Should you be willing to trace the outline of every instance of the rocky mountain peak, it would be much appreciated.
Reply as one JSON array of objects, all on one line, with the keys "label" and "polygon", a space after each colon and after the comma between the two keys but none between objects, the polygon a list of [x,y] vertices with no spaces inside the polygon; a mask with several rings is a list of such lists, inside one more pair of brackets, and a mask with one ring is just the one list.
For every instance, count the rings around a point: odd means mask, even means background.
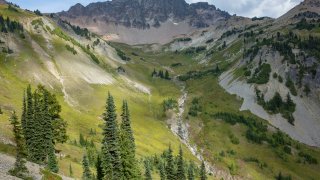
[{"label": "rocky mountain peak", "polygon": [[[110,22],[132,28],[144,29],[148,29],[151,27],[159,27],[163,23],[170,19],[176,21],[182,21],[187,20],[190,24],[192,26],[200,28],[209,26],[218,20],[229,18],[230,16],[227,12],[221,11],[214,6],[207,3],[200,3],[190,4],[190,5],[183,0],[115,0],[111,1],[92,3],[85,7],[80,4],[77,4],[71,7],[68,11],[59,13],[61,17],[71,18],[75,19],[78,17],[88,17],[88,19],[94,19],[97,21],[110,23]],[[202,9],[201,13],[198,12]]]},{"label": "rocky mountain peak", "polygon": [[0,4],[7,4],[7,1],[3,0],[0,0]]}]

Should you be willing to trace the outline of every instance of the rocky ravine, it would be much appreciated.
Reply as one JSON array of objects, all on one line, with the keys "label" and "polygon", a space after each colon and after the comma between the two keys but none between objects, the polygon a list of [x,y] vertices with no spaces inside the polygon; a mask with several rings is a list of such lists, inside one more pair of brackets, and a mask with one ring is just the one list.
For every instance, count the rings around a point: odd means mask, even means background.
[{"label": "rocky ravine", "polygon": [[183,116],[185,111],[185,105],[187,100],[188,94],[186,90],[185,83],[180,81],[175,78],[174,77],[174,81],[181,89],[181,95],[178,101],[178,111],[172,115],[168,120],[167,118],[167,122],[172,132],[177,136],[178,136],[181,142],[186,145],[186,146],[191,152],[200,161],[204,160],[207,171],[212,174],[215,178],[229,180],[238,180],[242,179],[238,177],[234,177],[227,172],[216,167],[215,165],[205,161],[201,153],[201,149],[199,150],[196,146],[191,144],[189,138],[189,134],[188,127],[189,129],[189,124],[183,120]]}]

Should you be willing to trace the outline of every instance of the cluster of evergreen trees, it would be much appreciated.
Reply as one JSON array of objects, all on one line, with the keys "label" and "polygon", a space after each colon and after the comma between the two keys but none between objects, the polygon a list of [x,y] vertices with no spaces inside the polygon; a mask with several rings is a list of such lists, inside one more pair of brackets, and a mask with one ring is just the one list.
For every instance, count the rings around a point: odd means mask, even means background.
[{"label": "cluster of evergreen trees", "polygon": [[153,77],[158,77],[162,79],[170,80],[171,79],[168,71],[166,69],[165,73],[163,70],[159,70],[158,73],[155,68],[151,75]]},{"label": "cluster of evergreen trees", "polygon": [[61,21],[64,23],[70,26],[75,33],[80,36],[87,38],[89,40],[91,39],[90,36],[91,35],[88,29],[86,28],[80,28],[82,27],[72,25],[70,22],[66,21]]},{"label": "cluster of evergreen trees", "polygon": [[49,169],[53,172],[58,172],[57,161],[55,155],[55,148],[54,150],[55,143],[63,143],[67,141],[66,129],[67,123],[63,120],[61,118],[59,114],[61,110],[61,107],[57,101],[55,96],[53,95],[42,86],[38,86],[38,87],[32,94],[31,86],[29,85],[24,95],[22,112],[21,121],[23,133],[26,143],[26,147],[29,160],[41,164],[47,164]]},{"label": "cluster of evergreen trees", "polygon": [[163,152],[161,156],[153,155],[155,156],[150,157],[146,157],[144,160],[144,165],[145,169],[144,178],[146,180],[152,180],[152,172],[157,172],[159,175],[161,180],[193,180],[197,177],[202,180],[206,180],[207,178],[204,162],[202,162],[200,169],[191,161],[189,162],[185,161],[183,157],[183,151],[180,145],[179,153],[176,157],[172,154],[174,153],[170,145],[169,148]]},{"label": "cluster of evergreen trees", "polygon": [[25,159],[27,155],[25,149],[25,141],[23,136],[21,124],[19,121],[17,116],[15,112],[13,112],[11,116],[10,121],[13,127],[13,131],[15,139],[16,145],[16,161],[13,168],[8,172],[12,175],[21,178],[25,178],[27,173],[28,173],[28,170],[25,164],[26,164],[26,159]]},{"label": "cluster of evergreen trees", "polygon": [[[89,149],[87,147],[87,152],[83,157],[82,163],[83,167],[82,179],[89,180],[95,179],[99,180],[106,179],[114,180],[123,179],[142,179],[151,180],[153,171],[157,170],[162,180],[176,180],[195,179],[195,177],[200,177],[204,180],[206,179],[206,172],[204,164],[201,171],[193,162],[187,163],[184,159],[182,150],[180,147],[179,155],[175,157],[171,148],[171,146],[159,157],[155,155],[155,156],[151,158],[147,157],[142,161],[145,168],[143,175],[141,170],[140,163],[135,156],[135,139],[133,135],[133,131],[131,125],[131,120],[127,101],[123,101],[121,117],[121,124],[118,126],[116,109],[113,96],[109,93],[107,99],[106,108],[103,117],[104,123],[102,145],[101,150],[95,159],[95,166],[96,172],[95,174],[90,171],[90,166],[92,166],[92,161],[90,157]],[[81,141],[85,141],[84,137],[80,137]],[[70,173],[72,170],[70,167]]]},{"label": "cluster of evergreen trees", "polygon": [[248,78],[248,83],[265,84],[269,82],[270,72],[271,74],[271,68],[270,64],[263,63],[263,64],[256,68],[251,78],[249,80]]},{"label": "cluster of evergreen trees", "polygon": [[[139,179],[141,175],[139,170],[138,163],[135,157],[135,141],[132,130],[131,125],[130,114],[127,101],[123,101],[122,112],[121,117],[122,121],[120,126],[118,126],[117,121],[116,107],[115,106],[113,96],[109,93],[108,95],[105,112],[103,115],[104,124],[103,133],[103,138],[102,143],[101,152],[97,159],[96,166],[97,173],[96,174],[96,179],[109,179],[113,180],[124,179]],[[86,156],[84,156],[83,161],[83,167],[84,171],[83,175],[83,179],[93,179],[93,176],[89,168],[89,164]]]},{"label": "cluster of evergreen trees", "polygon": [[181,81],[186,81],[192,79],[198,79],[211,74],[215,76],[220,74],[222,71],[217,64],[216,67],[206,70],[202,71],[190,71],[183,75],[178,76],[178,79]]},{"label": "cluster of evergreen trees", "polygon": [[201,100],[198,98],[193,98],[191,106],[190,106],[188,114],[194,117],[198,116],[199,112],[200,114],[202,110],[202,106],[201,106],[199,101]]},{"label": "cluster of evergreen trees", "polygon": [[39,16],[43,16],[44,15],[40,12],[41,11],[37,9],[37,10],[34,11],[35,14]]},{"label": "cluster of evergreen trees", "polygon": [[282,97],[281,96],[277,91],[274,96],[271,100],[270,100],[266,102],[264,99],[264,95],[262,94],[260,90],[256,89],[256,93],[258,104],[260,105],[266,110],[272,113],[273,114],[281,113],[283,117],[287,119],[290,124],[294,125],[294,118],[292,114],[295,112],[296,105],[291,98],[290,94],[288,92],[286,101],[283,101]]},{"label": "cluster of evergreen trees", "polygon": [[33,93],[29,84],[23,98],[23,105],[21,119],[21,124],[19,121],[15,113],[12,114],[11,123],[13,126],[13,130],[15,137],[17,153],[15,167],[10,171],[13,176],[23,177],[28,172],[25,166],[25,158],[36,163],[46,165],[49,170],[56,173],[59,171],[57,160],[55,154],[55,143],[63,143],[67,140],[66,129],[67,123],[61,119],[59,114],[61,110],[61,108],[54,95],[53,95],[42,86],[39,86]]},{"label": "cluster of evergreen trees", "polygon": [[23,25],[16,21],[10,19],[9,17],[5,18],[1,15],[0,16],[0,31],[4,33],[9,33],[7,32],[15,33],[13,32],[23,33],[24,27],[23,29]]}]

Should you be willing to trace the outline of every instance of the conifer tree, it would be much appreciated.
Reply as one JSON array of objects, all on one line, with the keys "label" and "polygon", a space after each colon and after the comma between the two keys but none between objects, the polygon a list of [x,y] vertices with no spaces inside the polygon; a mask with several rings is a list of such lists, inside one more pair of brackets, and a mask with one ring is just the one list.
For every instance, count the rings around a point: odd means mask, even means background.
[{"label": "conifer tree", "polygon": [[122,131],[125,132],[131,142],[131,144],[130,145],[132,149],[133,147],[133,153],[135,150],[135,140],[133,134],[133,132],[131,126],[130,114],[127,101],[124,101],[123,104],[121,118],[122,116],[122,121],[121,126],[120,126]]},{"label": "conifer tree", "polygon": [[186,179],[184,166],[183,153],[182,147],[180,145],[179,153],[177,161],[177,166],[176,179],[179,180],[184,180]]},{"label": "conifer tree", "polygon": [[26,93],[26,105],[27,103],[26,114],[25,123],[24,135],[26,142],[27,151],[30,159],[32,158],[32,151],[31,153],[32,145],[32,140],[31,139],[33,135],[33,112],[34,114],[33,107],[33,97],[31,87],[32,86],[28,85]]},{"label": "conifer tree", "polygon": [[192,161],[190,161],[188,168],[188,180],[194,180],[195,179],[194,174],[194,165]]},{"label": "conifer tree", "polygon": [[[108,94],[107,104],[106,107],[106,111],[103,118],[105,122],[105,125],[103,131],[103,136],[104,136],[102,141],[103,145],[102,154],[106,157],[104,157],[103,161],[110,159],[110,163],[112,168],[112,178],[115,179],[121,179],[123,175],[122,172],[122,168],[120,156],[121,154],[120,150],[119,137],[117,121],[116,107],[115,106],[113,98],[109,92]],[[109,162],[104,162],[101,164],[105,165],[109,163]],[[106,171],[106,167],[104,167],[105,171]],[[111,157],[111,158],[108,158],[108,156]],[[108,152],[103,152],[106,151]]]},{"label": "conifer tree", "polygon": [[169,73],[166,69],[165,73],[165,77],[164,78],[168,80],[170,79]]},{"label": "conifer tree", "polygon": [[33,118],[31,126],[32,130],[33,129],[30,140],[32,141],[30,143],[31,147],[29,150],[29,155],[32,161],[36,162],[37,163],[41,163],[45,158],[44,154],[43,156],[42,141],[42,133],[41,118],[41,114],[40,99],[38,94],[36,93],[34,93],[34,99],[33,110],[34,108]]},{"label": "conifer tree", "polygon": [[165,180],[166,179],[165,166],[163,161],[160,161],[158,169],[159,169],[160,180]]},{"label": "conifer tree", "polygon": [[167,154],[166,161],[166,176],[167,180],[175,180],[174,165],[174,161],[171,146],[170,144],[169,147]]},{"label": "conifer tree", "polygon": [[89,166],[89,163],[86,155],[84,155],[83,158],[82,165],[83,169],[83,173],[82,178],[84,180],[91,180],[92,176]]},{"label": "conifer tree", "polygon": [[[103,137],[104,135],[103,142],[105,144],[107,144],[107,150],[110,155],[111,159],[110,159],[112,167],[112,171],[113,179],[121,179],[123,175],[122,172],[122,168],[120,156],[121,152],[120,153],[119,139],[118,128],[116,118],[117,117],[116,112],[115,106],[113,98],[109,92],[108,96],[106,108],[106,113],[105,111],[104,116],[105,126],[103,132]],[[105,154],[105,152],[102,153]]]},{"label": "conifer tree", "polygon": [[26,98],[25,91],[23,94],[23,105],[22,109],[21,122],[23,134],[27,133],[25,132],[26,128],[26,115],[27,111]]},{"label": "conifer tree", "polygon": [[158,76],[157,75],[157,73],[155,69],[154,69],[152,73],[152,77]]},{"label": "conifer tree", "polygon": [[151,171],[150,164],[151,163],[147,160],[144,161],[145,171],[145,180],[152,180]]},{"label": "conifer tree", "polygon": [[125,179],[133,179],[137,178],[138,174],[138,170],[135,157],[135,142],[131,126],[130,115],[127,102],[123,100],[122,112],[121,116],[122,118],[122,122],[120,128],[120,143],[121,157],[121,161],[123,173]]},{"label": "conifer tree", "polygon": [[55,155],[54,148],[53,146],[49,151],[48,160],[47,168],[52,172],[57,173],[59,172],[59,169],[57,159]]},{"label": "conifer tree", "polygon": [[73,170],[70,162],[69,169],[69,176],[72,177],[73,177]]},{"label": "conifer tree", "polygon": [[96,179],[99,180],[103,180],[104,175],[103,174],[103,170],[102,166],[101,155],[98,155],[97,158],[96,165],[95,163],[96,169]]},{"label": "conifer tree", "polygon": [[204,161],[202,161],[200,172],[200,179],[202,180],[206,180],[207,178],[205,166]]},{"label": "conifer tree", "polygon": [[112,158],[109,152],[107,143],[103,143],[102,146],[101,152],[102,150],[101,160],[102,170],[104,179],[113,179],[113,168],[112,164],[111,159]]},{"label": "conifer tree", "polygon": [[13,112],[10,119],[11,123],[13,126],[13,131],[15,139],[16,145],[16,161],[14,165],[14,168],[10,170],[10,174],[22,178],[24,178],[26,173],[28,173],[28,170],[25,164],[26,164],[26,160],[24,159],[26,155],[24,144],[24,139],[22,135],[22,130],[20,122],[19,122],[15,112]]},{"label": "conifer tree", "polygon": [[45,158],[48,154],[49,161],[48,162],[49,169],[53,172],[57,173],[58,171],[58,167],[56,158],[55,154],[55,150],[53,142],[54,138],[53,136],[52,125],[52,121],[49,112],[49,106],[48,101],[49,95],[47,91],[44,91],[43,93],[43,97],[41,107],[41,116],[42,132],[43,130],[42,137],[42,141],[43,155]]},{"label": "conifer tree", "polygon": [[80,133],[79,138],[79,142],[82,147],[85,147],[86,145],[86,140],[84,138],[82,133]]}]

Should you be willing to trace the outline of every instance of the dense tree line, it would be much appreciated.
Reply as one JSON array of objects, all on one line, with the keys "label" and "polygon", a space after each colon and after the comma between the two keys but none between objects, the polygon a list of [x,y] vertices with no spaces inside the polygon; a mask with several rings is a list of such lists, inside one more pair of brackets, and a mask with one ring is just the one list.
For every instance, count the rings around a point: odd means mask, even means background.
[{"label": "dense tree line", "polygon": [[116,51],[118,56],[123,60],[126,61],[130,61],[131,59],[131,58],[127,56],[124,52],[117,48],[115,48]]},{"label": "dense tree line", "polygon": [[86,38],[90,40],[91,39],[90,36],[91,35],[89,30],[86,28],[80,28],[82,27],[72,25],[70,22],[62,20],[62,22],[70,26],[74,32],[78,35]]},{"label": "dense tree line", "polygon": [[0,16],[0,28],[1,32],[6,33],[10,32],[13,33],[17,32],[18,33],[23,33],[24,30],[23,25],[18,22],[14,20],[11,20],[9,17],[5,18],[1,15]]},{"label": "dense tree line", "polygon": [[156,155],[149,157],[145,157],[144,160],[144,166],[145,168],[144,173],[145,177],[144,179],[148,180],[153,179],[152,176],[152,172],[156,172],[158,173],[160,177],[154,179],[169,180],[193,180],[197,178],[201,179],[202,180],[206,180],[207,178],[207,174],[204,162],[203,161],[200,167],[200,168],[195,165],[194,162],[190,161],[189,162],[184,159],[182,147],[180,146],[178,155],[176,156],[173,155],[173,151],[170,145],[169,144],[169,148],[163,152],[160,156]]},{"label": "dense tree line", "polygon": [[41,10],[36,9],[34,12],[35,14],[39,16],[43,16],[43,14],[39,11]]},{"label": "dense tree line", "polygon": [[[151,180],[153,175],[152,175],[154,171],[158,172],[161,180],[186,180],[187,178],[191,180],[201,176],[206,178],[206,173],[205,166],[203,166],[201,172],[193,162],[186,162],[183,157],[183,152],[181,147],[180,147],[178,156],[174,156],[171,146],[160,156],[146,157],[141,161],[144,168],[142,172],[138,161],[135,156],[135,151],[136,147],[131,124],[131,118],[127,101],[123,101],[122,105],[121,120],[121,124],[118,126],[116,108],[114,102],[113,96],[109,93],[107,98],[106,107],[103,117],[104,123],[102,145],[101,150],[95,159],[94,164],[96,172],[92,173],[90,169],[91,163],[88,149],[82,160],[83,172],[82,178],[87,180],[98,179],[96,180],[109,179],[142,179]],[[79,138],[86,142],[83,136]]]},{"label": "dense tree line", "polygon": [[296,104],[293,101],[289,93],[287,94],[286,101],[283,100],[281,96],[278,92],[276,92],[272,99],[268,100],[270,101],[265,101],[264,99],[264,95],[262,94],[260,90],[256,89],[256,95],[259,106],[260,104],[264,109],[273,114],[276,114],[281,113],[283,117],[287,119],[290,124],[294,125],[294,120],[293,113],[294,113],[296,108]]},{"label": "dense tree line", "polygon": [[199,102],[200,102],[200,99],[198,98],[193,98],[192,103],[191,101],[191,106],[190,106],[188,114],[191,116],[195,117],[198,116],[199,112],[200,114],[202,110],[202,107]]},{"label": "dense tree line", "polygon": [[190,71],[183,75],[178,76],[178,79],[181,81],[186,81],[192,79],[198,79],[211,74],[217,76],[215,75],[219,75],[222,71],[222,69],[221,71],[218,65],[217,66],[211,69],[206,70],[202,71]]},{"label": "dense tree line", "polygon": [[163,108],[163,111],[166,112],[167,110],[171,110],[179,108],[178,107],[178,103],[175,99],[171,98],[164,100],[162,104]]},{"label": "dense tree line", "polygon": [[184,51],[185,54],[189,54],[190,55],[199,53],[206,50],[208,48],[205,46],[200,46],[196,47],[192,47],[188,48],[185,50]]},{"label": "dense tree line", "polygon": [[170,80],[171,78],[170,79],[170,75],[167,69],[166,71],[160,70],[157,72],[155,68],[151,75],[153,77],[158,77],[162,79]]},{"label": "dense tree line", "polygon": [[17,114],[13,113],[10,120],[12,125],[16,143],[17,144],[16,148],[17,152],[15,166],[10,172],[12,175],[23,178],[26,178],[28,171],[25,165],[26,159],[39,164],[46,165],[47,169],[53,172],[57,173],[59,170],[58,164],[55,153],[55,143],[63,143],[67,141],[66,128],[67,124],[60,116],[61,107],[54,96],[42,86],[38,86],[36,90],[33,93],[30,84],[24,93],[21,120],[21,124],[18,119]]},{"label": "dense tree line", "polygon": [[13,168],[8,172],[12,175],[21,178],[26,178],[27,174],[28,174],[28,170],[26,166],[26,155],[27,157],[25,146],[25,141],[23,135],[21,124],[19,121],[17,116],[15,112],[13,112],[10,119],[11,125],[13,126],[13,130],[16,146],[16,161]]},{"label": "dense tree line", "polygon": [[306,18],[302,18],[296,25],[296,29],[303,30],[305,29],[310,31],[311,30],[317,27],[320,27],[320,24],[317,23],[320,23],[320,22],[319,18],[318,21],[314,20],[309,21],[308,22]]},{"label": "dense tree line", "polygon": [[[97,179],[116,179],[114,180],[123,179],[139,179],[141,176],[139,168],[138,163],[135,157],[135,141],[132,130],[131,125],[131,119],[128,104],[126,101],[123,101],[121,117],[122,120],[120,126],[118,126],[117,119],[116,108],[114,102],[113,96],[109,93],[108,95],[105,112],[103,115],[104,124],[103,133],[103,138],[102,143],[101,152],[98,157],[96,163]],[[82,174],[84,179],[91,179],[91,173],[89,173],[87,168],[88,164],[85,156],[83,159],[83,166],[86,173]]]},{"label": "dense tree line", "polygon": [[29,85],[24,95],[23,102],[23,106],[21,119],[23,132],[26,143],[26,147],[28,155],[28,159],[34,162],[42,164],[47,164],[49,169],[54,172],[57,172],[58,170],[57,162],[55,156],[55,151],[54,149],[55,143],[63,143],[67,141],[66,129],[67,123],[60,117],[61,107],[56,99],[56,97],[48,91],[42,86],[38,86],[38,87],[32,94],[31,86]]},{"label": "dense tree line", "polygon": [[263,63],[263,64],[258,66],[255,70],[251,78],[249,80],[248,78],[248,83],[263,84],[265,84],[269,82],[270,72],[271,74],[271,68],[270,64]]}]

